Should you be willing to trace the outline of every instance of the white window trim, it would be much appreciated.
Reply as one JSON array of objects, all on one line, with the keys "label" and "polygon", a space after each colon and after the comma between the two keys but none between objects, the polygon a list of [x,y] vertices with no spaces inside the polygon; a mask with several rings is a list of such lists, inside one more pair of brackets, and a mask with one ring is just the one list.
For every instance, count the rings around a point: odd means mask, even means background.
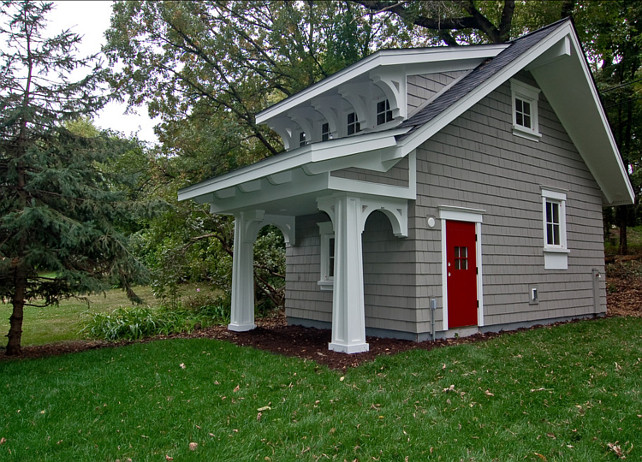
[{"label": "white window trim", "polygon": [[333,290],[334,282],[334,278],[330,276],[329,260],[330,256],[330,240],[334,238],[335,235],[332,222],[329,221],[317,223],[319,228],[320,236],[320,279],[317,283],[321,290],[326,290],[330,291]]},{"label": "white window trim", "polygon": [[[525,138],[535,141],[539,141],[542,136],[539,130],[538,101],[541,90],[518,80],[510,79],[511,89],[512,113],[513,134]],[[516,99],[519,99],[530,104],[531,112],[531,129],[518,124],[516,118]]]},{"label": "white window trim", "polygon": [[442,326],[442,330],[446,332],[449,328],[448,323],[448,301],[447,280],[448,276],[447,257],[446,224],[448,220],[471,222],[475,223],[475,230],[477,237],[476,247],[477,279],[478,317],[477,324],[479,328],[485,326],[485,316],[483,286],[482,247],[482,229],[483,215],[486,210],[454,206],[443,205],[438,207],[441,224],[442,282],[443,315]]},{"label": "white window trim", "polygon": [[[567,246],[566,206],[567,197],[565,192],[541,187],[542,203],[543,244],[543,250],[545,261],[545,269],[555,269],[564,270],[568,269],[568,255],[570,252]],[[547,236],[546,207],[546,202],[553,202],[559,204],[560,210],[559,212],[560,240],[560,245],[552,245],[548,243]]]}]

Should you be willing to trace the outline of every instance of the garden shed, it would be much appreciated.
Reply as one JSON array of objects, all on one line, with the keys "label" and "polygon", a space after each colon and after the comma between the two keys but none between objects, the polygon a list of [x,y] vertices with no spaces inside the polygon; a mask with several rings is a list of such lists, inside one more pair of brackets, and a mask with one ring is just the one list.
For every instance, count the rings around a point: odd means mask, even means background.
[{"label": "garden shed", "polygon": [[259,230],[269,224],[279,227],[286,238],[286,317],[290,324],[332,329],[330,349],[351,354],[368,350],[366,335],[399,337],[416,341],[508,329],[600,315],[606,312],[602,207],[632,203],[634,195],[572,22],[565,19],[505,44],[380,51],[264,110],[256,118],[257,123],[266,124],[281,136],[286,151],[255,164],[180,190],[178,199],[210,204],[211,212],[235,216],[231,331],[254,329],[253,244]]}]

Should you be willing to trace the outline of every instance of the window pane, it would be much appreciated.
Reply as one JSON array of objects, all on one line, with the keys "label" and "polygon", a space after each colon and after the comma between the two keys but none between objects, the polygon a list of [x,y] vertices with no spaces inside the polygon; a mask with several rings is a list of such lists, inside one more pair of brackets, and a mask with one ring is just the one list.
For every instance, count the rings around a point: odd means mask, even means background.
[{"label": "window pane", "polygon": [[329,241],[329,246],[328,252],[329,250],[328,272],[328,276],[330,277],[334,277],[334,273],[335,251],[335,238],[330,238]]}]

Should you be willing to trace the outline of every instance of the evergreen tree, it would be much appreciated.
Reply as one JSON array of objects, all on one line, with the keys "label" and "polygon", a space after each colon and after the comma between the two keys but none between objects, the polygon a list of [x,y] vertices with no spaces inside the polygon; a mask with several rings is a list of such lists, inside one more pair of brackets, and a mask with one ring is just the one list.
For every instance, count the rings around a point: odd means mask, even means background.
[{"label": "evergreen tree", "polygon": [[[52,8],[52,3],[18,2],[4,1],[0,8],[0,162],[0,296],[11,301],[13,306],[6,355],[21,354],[23,307],[55,305],[61,298],[103,290],[111,284],[120,284],[132,299],[136,298],[130,286],[141,269],[127,251],[126,237],[122,231],[132,215],[126,196],[115,188],[115,178],[105,166],[120,153],[130,148],[130,144],[107,134],[95,136],[69,129],[71,121],[90,116],[103,105],[105,99],[97,95],[103,75],[94,58],[79,59],[74,54],[80,37],[67,30],[52,38],[44,37],[45,16]],[[80,81],[71,81],[69,74],[75,69],[92,66],[92,72]]]}]

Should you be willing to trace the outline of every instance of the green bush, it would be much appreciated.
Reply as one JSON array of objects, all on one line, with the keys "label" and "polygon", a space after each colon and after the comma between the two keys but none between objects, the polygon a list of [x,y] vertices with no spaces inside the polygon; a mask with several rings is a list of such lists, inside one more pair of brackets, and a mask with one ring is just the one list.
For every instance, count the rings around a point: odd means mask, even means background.
[{"label": "green bush", "polygon": [[207,305],[187,308],[183,307],[172,309],[162,307],[156,310],[146,307],[119,308],[109,313],[95,313],[82,331],[87,337],[109,341],[126,340],[136,340],[157,335],[166,335],[183,332],[191,332],[196,329],[216,324],[224,324],[229,322],[229,311],[223,304],[209,304]]}]

